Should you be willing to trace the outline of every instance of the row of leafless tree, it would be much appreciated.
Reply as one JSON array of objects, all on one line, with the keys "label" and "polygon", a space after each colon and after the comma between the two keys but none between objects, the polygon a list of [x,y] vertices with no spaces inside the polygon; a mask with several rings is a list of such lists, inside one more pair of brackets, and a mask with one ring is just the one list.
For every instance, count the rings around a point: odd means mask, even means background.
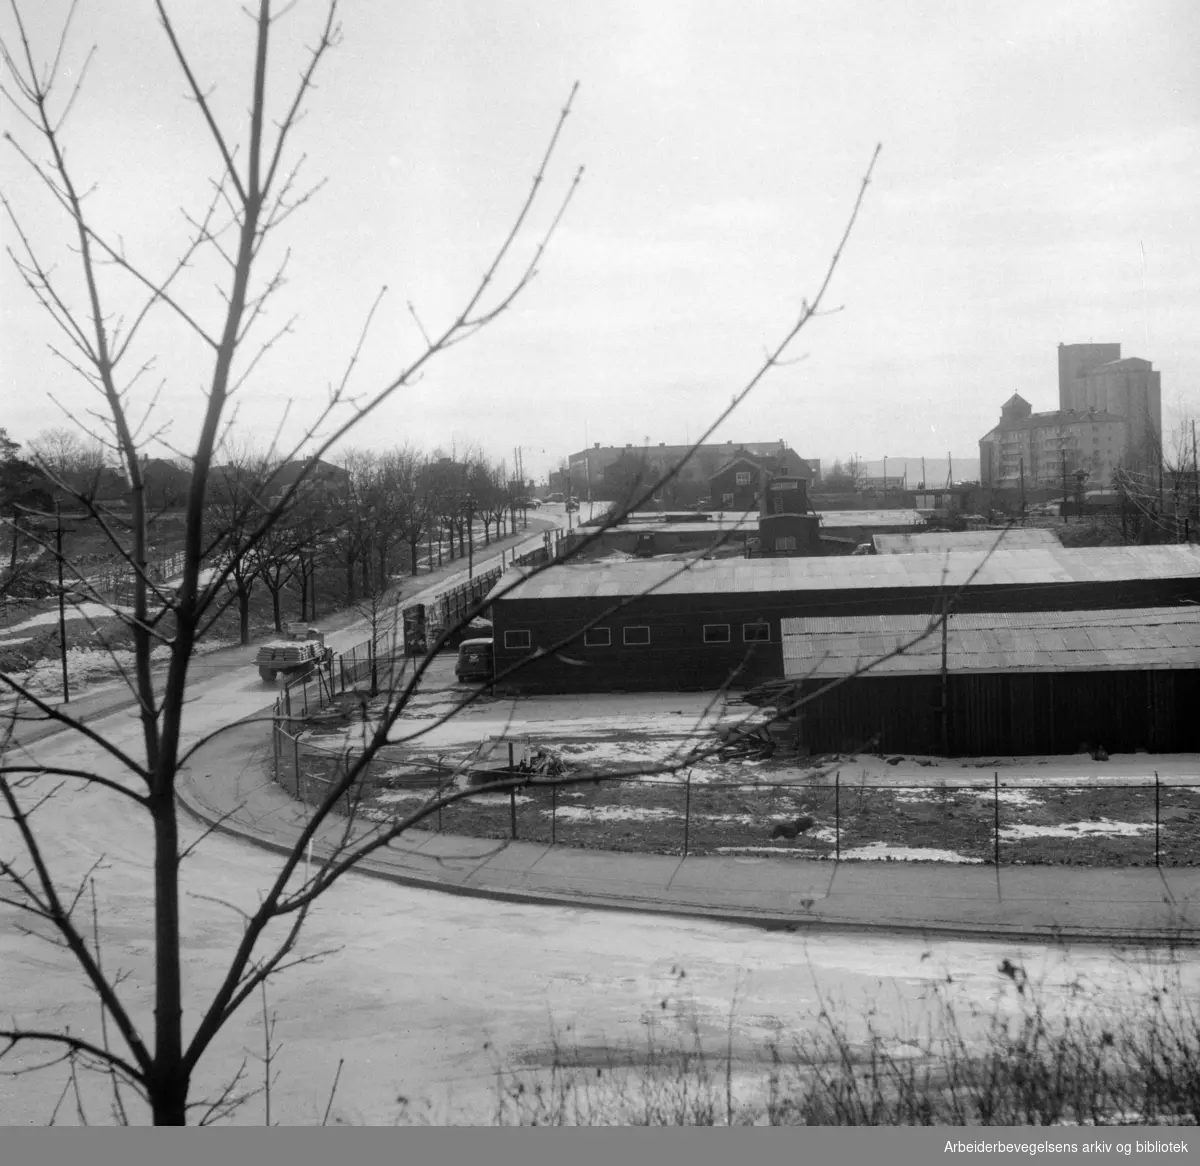
[{"label": "row of leafless tree", "polygon": [[[300,620],[317,618],[317,580],[338,573],[344,581],[331,598],[351,605],[379,597],[404,573],[413,575],[471,553],[480,534],[484,546],[515,531],[526,503],[521,483],[510,479],[505,462],[492,463],[478,450],[458,458],[406,445],[381,452],[350,449],[333,462],[282,461],[243,450],[216,468],[206,507],[209,560],[226,568],[229,599],[237,604],[242,643],[249,642],[251,596],[260,585],[270,593],[276,631],[282,630],[284,593],[296,594]],[[278,518],[264,531],[258,530],[262,515],[290,491],[291,495]]]}]

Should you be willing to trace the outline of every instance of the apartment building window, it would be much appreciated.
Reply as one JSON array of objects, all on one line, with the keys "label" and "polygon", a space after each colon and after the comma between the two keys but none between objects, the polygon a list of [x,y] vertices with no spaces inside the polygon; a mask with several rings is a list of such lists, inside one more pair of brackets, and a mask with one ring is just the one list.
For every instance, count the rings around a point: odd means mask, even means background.
[{"label": "apartment building window", "polygon": [[650,630],[648,626],[632,626],[623,629],[623,643],[627,646],[642,646],[650,644]]},{"label": "apartment building window", "polygon": [[735,476],[736,485],[740,486],[749,485],[751,481],[751,476],[750,472],[746,472],[738,471]]},{"label": "apartment building window", "polygon": [[702,633],[703,642],[707,644],[726,643],[730,642],[730,624],[705,624]]},{"label": "apartment building window", "polygon": [[743,642],[770,642],[770,625],[765,622],[755,622],[742,624]]},{"label": "apartment building window", "polygon": [[606,627],[594,627],[586,630],[584,634],[584,642],[585,646],[611,646],[611,630]]},{"label": "apartment building window", "polygon": [[531,632],[527,630],[515,630],[504,632],[504,645],[506,649],[527,649],[531,647]]}]

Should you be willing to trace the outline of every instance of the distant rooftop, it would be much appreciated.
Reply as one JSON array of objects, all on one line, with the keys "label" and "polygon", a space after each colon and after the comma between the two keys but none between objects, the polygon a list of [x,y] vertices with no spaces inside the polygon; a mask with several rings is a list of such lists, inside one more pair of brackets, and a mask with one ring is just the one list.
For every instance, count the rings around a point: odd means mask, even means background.
[{"label": "distant rooftop", "polygon": [[982,552],[998,546],[1010,549],[1048,547],[1058,547],[1062,543],[1052,531],[1042,528],[1013,528],[1001,530],[981,530],[954,532],[935,531],[910,534],[878,534],[872,537],[877,554],[906,554],[923,553],[942,554],[955,551],[966,552]]},{"label": "distant rooftop", "polygon": [[612,563],[561,563],[533,575],[530,568],[510,568],[496,586],[508,587],[517,572],[529,576],[504,599],[536,599],[635,596],[651,590],[660,595],[705,593],[721,594],[957,587],[968,584],[974,586],[1064,584],[1200,578],[1200,547],[1185,545],[1127,547],[998,549],[992,552],[950,552],[942,556],[925,554],[708,560],[682,558]]},{"label": "distant rooftop", "polygon": [[925,525],[925,519],[916,509],[885,509],[883,510],[824,510],[819,512],[821,528],[832,528],[880,526],[903,526],[920,527]]},{"label": "distant rooftop", "polygon": [[[1005,613],[951,615],[947,628],[947,670],[955,673],[1099,671],[1200,668],[1200,608],[1185,607],[1059,612]],[[943,641],[939,627],[901,654],[882,659],[932,626],[930,616],[873,616],[782,620],[784,675],[789,680],[834,678],[849,675],[876,659],[869,675],[901,676],[940,673]]]}]

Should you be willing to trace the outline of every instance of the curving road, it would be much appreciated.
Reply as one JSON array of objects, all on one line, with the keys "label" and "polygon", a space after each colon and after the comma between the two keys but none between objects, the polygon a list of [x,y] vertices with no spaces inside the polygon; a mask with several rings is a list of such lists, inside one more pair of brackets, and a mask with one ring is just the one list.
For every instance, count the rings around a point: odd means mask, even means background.
[{"label": "curving road", "polygon": [[[1119,1003],[1137,998],[1162,957],[1095,947],[1066,952],[1044,946],[922,940],[915,936],[792,935],[699,921],[471,900],[352,876],[330,891],[309,922],[301,947],[306,955],[329,954],[286,972],[270,991],[278,1076],[272,1087],[272,1117],[286,1124],[320,1121],[339,1062],[344,1061],[333,1110],[334,1120],[382,1124],[417,1112],[442,1120],[487,1119],[495,1058],[530,1068],[548,1061],[552,1026],[587,1056],[615,1043],[644,1040],[648,1019],[668,1030],[691,1017],[712,1049],[725,1048],[731,1004],[734,1053],[750,1072],[758,1049],[780,1028],[798,1032],[828,1002],[853,1034],[862,1035],[870,1009],[877,1028],[902,1033],[930,1012],[939,993],[965,1011],[1009,1006],[1011,985],[997,970],[1004,957],[1023,964],[1054,1005]],[[93,788],[64,788],[34,819],[52,866],[62,880],[81,877],[95,861],[104,966],[129,973],[121,990],[143,1025],[151,1020],[152,912],[149,833],[137,814],[115,794]],[[184,875],[185,1005],[191,1023],[223,974],[224,957],[241,935],[237,909],[251,906],[277,870],[279,859],[253,846],[213,834],[187,859]],[[55,1026],[99,1038],[99,1014],[69,959],[42,939],[21,932],[18,912],[0,903],[0,950],[5,1012],[30,1026]],[[189,739],[245,716],[269,696],[241,652],[215,653],[189,689],[186,729]],[[259,1005],[244,1008],[210,1051],[195,1082],[195,1097],[228,1080],[245,1058],[253,1084],[260,1084],[264,1029]],[[60,1067],[0,1081],[0,1123],[18,1124],[48,1121],[67,1075]],[[59,734],[27,747],[32,756],[116,776],[116,766],[81,739]],[[136,749],[139,726],[126,711],[92,723],[112,741]],[[111,1121],[107,1096],[99,1080],[84,1078],[83,1103],[88,1121]],[[256,1098],[235,1119],[261,1123],[263,1106]],[[0,841],[6,854],[14,852],[11,827],[2,823]],[[73,1100],[60,1110],[59,1121],[78,1121]],[[185,846],[200,830],[184,819]],[[1184,969],[1194,988],[1197,968],[1193,962]],[[353,627],[337,634],[353,643]]]}]

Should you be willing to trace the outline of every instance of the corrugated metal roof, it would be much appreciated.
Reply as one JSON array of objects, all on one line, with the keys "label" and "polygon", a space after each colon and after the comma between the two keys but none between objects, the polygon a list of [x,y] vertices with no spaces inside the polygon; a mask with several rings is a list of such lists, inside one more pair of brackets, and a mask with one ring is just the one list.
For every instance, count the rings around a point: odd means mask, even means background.
[{"label": "corrugated metal roof", "polygon": [[[1059,671],[1200,668],[1200,607],[1181,607],[1059,612],[952,614],[947,627],[947,669],[952,672]],[[871,675],[908,675],[938,673],[941,667],[942,637],[940,626],[928,616],[872,616],[781,620],[785,678],[831,678],[848,675],[875,660]],[[907,644],[902,654],[880,659]]]},{"label": "corrugated metal roof", "polygon": [[857,528],[874,526],[897,527],[921,527],[925,525],[925,518],[916,509],[885,509],[881,510],[831,510],[819,511],[821,528]]},{"label": "corrugated metal roof", "polygon": [[951,551],[984,551],[998,545],[1011,549],[1035,547],[1056,547],[1062,545],[1053,531],[1043,528],[923,532],[908,534],[878,534],[873,537],[876,554],[945,553]]},{"label": "corrugated metal roof", "polygon": [[[1200,580],[1200,547],[1176,544],[1159,546],[1076,548],[1053,547],[1013,549],[1000,548],[991,552],[950,552],[941,556],[929,554],[704,560],[683,558],[619,562],[600,561],[557,564],[520,583],[507,598],[518,599],[638,595],[654,587],[656,594],[716,593],[720,594],[954,587],[970,583],[975,586],[1006,584],[1036,586],[1054,583],[1091,583],[1186,578]],[[516,569],[529,576],[530,569],[510,568],[492,592],[512,583]]]}]

